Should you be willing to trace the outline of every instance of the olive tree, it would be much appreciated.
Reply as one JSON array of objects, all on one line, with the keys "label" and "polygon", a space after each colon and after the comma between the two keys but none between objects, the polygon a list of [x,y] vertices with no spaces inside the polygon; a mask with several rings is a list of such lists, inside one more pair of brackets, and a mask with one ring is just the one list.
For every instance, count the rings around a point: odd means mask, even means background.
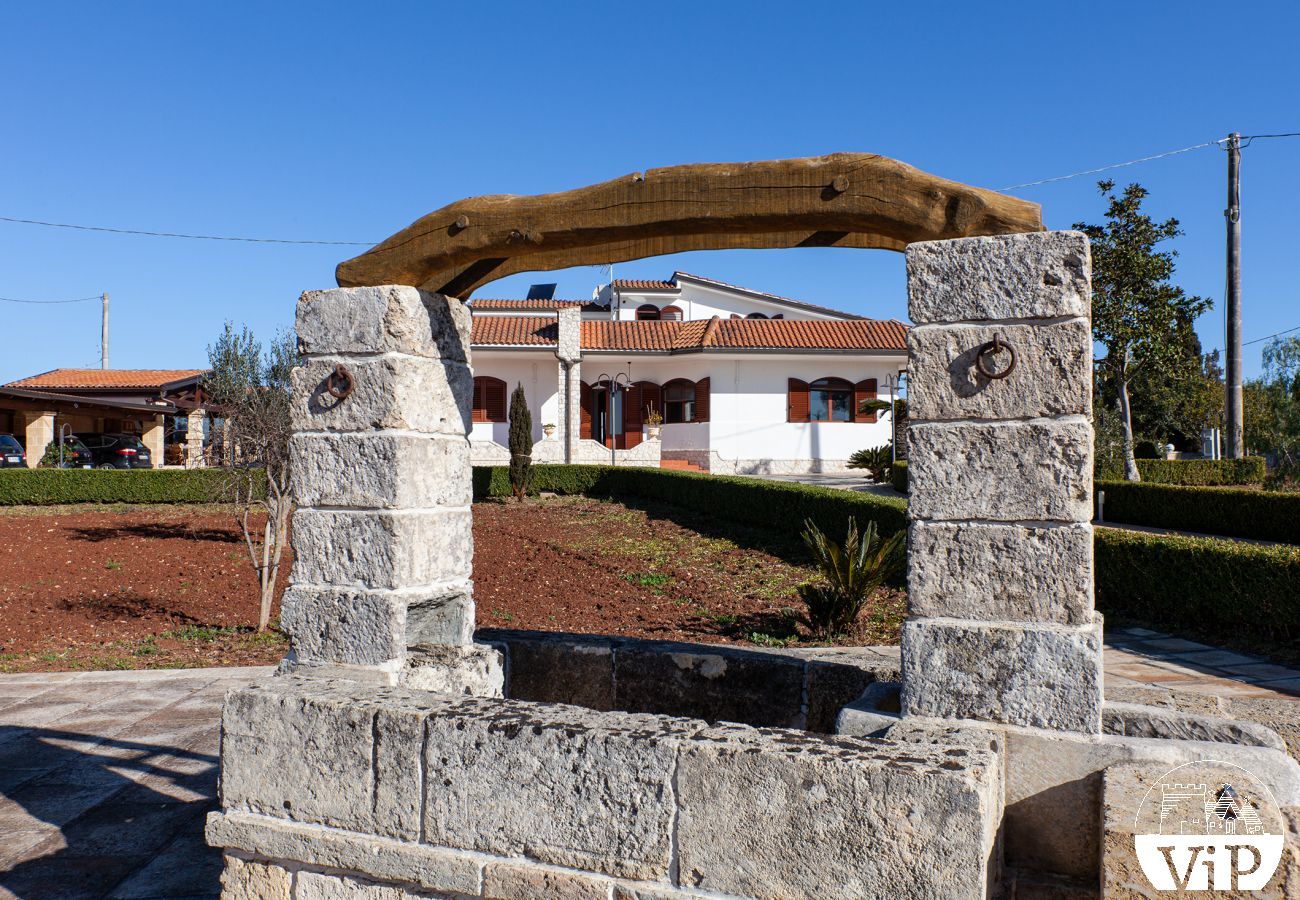
[{"label": "olive tree", "polygon": [[[224,423],[222,430],[223,452],[217,457],[227,474],[221,487],[222,499],[233,503],[248,555],[259,580],[260,604],[258,631],[264,631],[269,623],[293,505],[289,443],[290,375],[299,360],[296,337],[290,332],[280,332],[266,349],[246,325],[239,332],[229,321],[215,343],[208,347],[210,370],[205,379],[205,388]],[[259,529],[257,522],[259,512],[266,516]]]}]

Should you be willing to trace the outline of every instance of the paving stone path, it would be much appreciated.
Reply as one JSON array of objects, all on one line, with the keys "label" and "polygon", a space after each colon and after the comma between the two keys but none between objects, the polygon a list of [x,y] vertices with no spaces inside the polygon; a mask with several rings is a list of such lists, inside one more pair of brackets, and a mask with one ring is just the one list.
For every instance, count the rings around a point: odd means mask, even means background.
[{"label": "paving stone path", "polygon": [[[122,898],[211,898],[219,896],[220,856],[203,842],[204,816],[215,807],[219,712],[226,690],[268,675],[271,668],[0,675],[0,898]],[[1294,700],[1300,696],[1300,672],[1258,659],[1139,628],[1108,630],[1105,663],[1107,688],[1154,688],[1197,693],[1224,699]],[[896,656],[897,648],[881,647],[880,652]]]},{"label": "paving stone path", "polygon": [[204,816],[215,807],[219,714],[226,690],[270,673],[269,668],[0,675],[0,898],[209,898],[219,896],[220,855],[207,848],[203,839]]}]

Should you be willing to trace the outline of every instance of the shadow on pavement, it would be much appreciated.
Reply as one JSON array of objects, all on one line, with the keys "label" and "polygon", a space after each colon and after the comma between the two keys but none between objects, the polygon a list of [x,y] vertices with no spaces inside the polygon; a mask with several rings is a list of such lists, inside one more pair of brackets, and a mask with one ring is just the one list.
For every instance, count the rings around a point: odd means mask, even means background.
[{"label": "shadow on pavement", "polygon": [[174,742],[168,736],[138,741],[93,736],[70,731],[0,725],[0,888],[20,898],[179,898],[218,897],[222,855],[203,843],[204,815],[216,806],[217,756],[184,748],[195,731],[180,723]]}]

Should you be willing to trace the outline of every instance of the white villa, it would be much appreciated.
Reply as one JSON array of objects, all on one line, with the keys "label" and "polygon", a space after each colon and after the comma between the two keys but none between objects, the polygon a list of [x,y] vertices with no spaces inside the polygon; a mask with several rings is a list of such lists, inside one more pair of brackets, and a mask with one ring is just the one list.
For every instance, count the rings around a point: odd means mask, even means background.
[{"label": "white villa", "polygon": [[[906,325],[894,320],[878,321],[677,271],[669,281],[617,280],[597,288],[591,301],[472,299],[472,346],[475,382],[471,440],[475,465],[507,463],[507,401],[516,384],[523,384],[534,424],[534,462],[610,463],[701,469],[721,474],[798,473],[842,470],[851,452],[891,441],[892,413],[857,412],[862,399],[893,400],[906,360]],[[663,418],[659,429],[647,423],[653,412]]]}]

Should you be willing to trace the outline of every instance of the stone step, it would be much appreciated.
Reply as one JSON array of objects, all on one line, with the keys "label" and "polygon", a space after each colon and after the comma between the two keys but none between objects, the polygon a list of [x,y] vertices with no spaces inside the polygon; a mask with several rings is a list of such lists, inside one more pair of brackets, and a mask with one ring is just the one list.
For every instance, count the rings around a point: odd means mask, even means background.
[{"label": "stone step", "polygon": [[665,459],[661,459],[660,464],[660,468],[683,471],[700,472],[705,472],[703,468],[686,460]]}]

